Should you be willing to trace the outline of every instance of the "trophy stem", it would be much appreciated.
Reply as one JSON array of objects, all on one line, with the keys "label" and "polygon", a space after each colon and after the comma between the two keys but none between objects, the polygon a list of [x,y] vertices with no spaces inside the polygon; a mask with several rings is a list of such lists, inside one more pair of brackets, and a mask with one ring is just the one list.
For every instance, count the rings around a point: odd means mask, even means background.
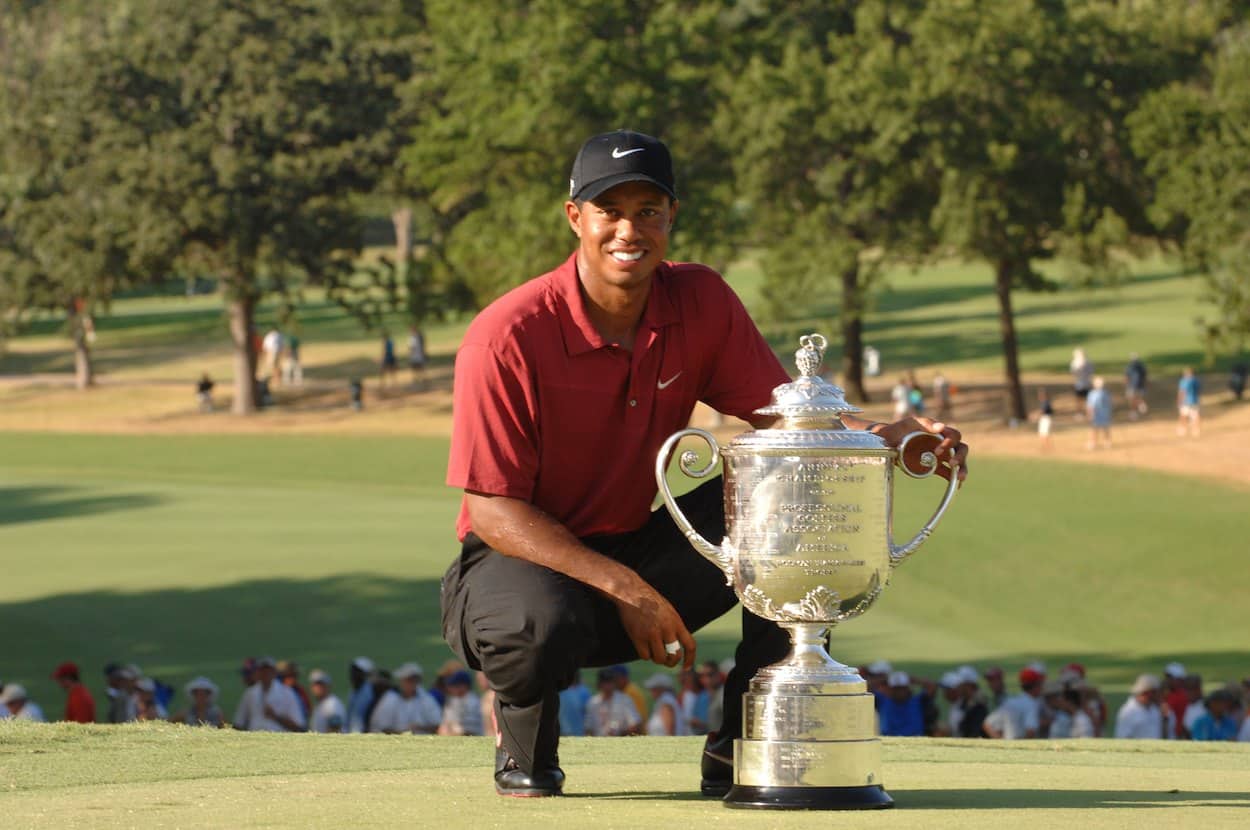
[{"label": "trophy stem", "polygon": [[866,684],[855,670],[833,659],[826,647],[831,626],[827,623],[787,622],[778,623],[788,631],[791,639],[791,650],[785,659],[780,662],[761,669],[751,682],[751,690],[774,691],[792,683],[813,684],[838,684],[837,694],[846,694],[866,691]]}]

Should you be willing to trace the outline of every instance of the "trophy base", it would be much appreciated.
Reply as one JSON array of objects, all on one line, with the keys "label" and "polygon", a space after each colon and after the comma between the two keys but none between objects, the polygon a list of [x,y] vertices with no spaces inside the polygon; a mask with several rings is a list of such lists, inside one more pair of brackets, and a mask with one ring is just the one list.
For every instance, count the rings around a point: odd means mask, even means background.
[{"label": "trophy base", "polygon": [[841,810],[868,810],[892,808],[895,803],[882,786],[831,787],[752,786],[735,784],[723,800],[727,806],[740,809]]}]

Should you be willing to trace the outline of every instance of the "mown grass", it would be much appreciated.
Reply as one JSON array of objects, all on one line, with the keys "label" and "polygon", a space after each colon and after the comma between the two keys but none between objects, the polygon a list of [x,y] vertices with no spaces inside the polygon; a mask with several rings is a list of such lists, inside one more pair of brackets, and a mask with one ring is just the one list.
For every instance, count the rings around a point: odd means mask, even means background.
[{"label": "mown grass", "polygon": [[[61,659],[76,659],[98,689],[100,667],[108,660],[136,661],[152,674],[177,685],[201,672],[216,678],[233,707],[235,666],[244,655],[270,653],[343,674],[347,660],[363,652],[390,666],[414,657],[432,670],[451,656],[438,635],[438,579],[456,552],[453,530],[458,494],[442,485],[447,443],[443,439],[264,436],[93,436],[8,433],[0,435],[0,626],[7,635],[0,653],[0,678],[24,683],[52,713],[60,707],[60,693],[46,675]],[[1095,681],[1122,692],[1137,674],[1179,658],[1214,682],[1250,674],[1242,631],[1250,579],[1241,557],[1245,493],[1206,481],[1114,468],[984,459],[928,545],[894,574],[892,586],[870,613],[834,632],[833,654],[854,664],[885,656],[918,675],[933,676],[958,662],[1001,663],[1011,670],[1031,659],[1086,662]],[[940,495],[936,482],[899,481],[898,536],[918,527]],[[717,660],[731,653],[738,627],[733,613],[699,634],[700,654]]]},{"label": "mown grass", "polygon": [[563,799],[521,800],[497,798],[490,785],[492,747],[489,739],[428,737],[272,735],[154,726],[105,727],[37,726],[0,722],[0,805],[7,826],[178,827],[264,826],[285,827],[401,826],[437,827],[827,827],[834,821],[856,827],[911,828],[1090,827],[1239,828],[1250,802],[1244,783],[1250,771],[1250,746],[1094,741],[1009,743],[886,738],[883,749],[883,776],[897,808],[887,811],[854,814],[739,812],[697,795],[698,738],[568,739],[561,744],[561,759],[569,777]]}]

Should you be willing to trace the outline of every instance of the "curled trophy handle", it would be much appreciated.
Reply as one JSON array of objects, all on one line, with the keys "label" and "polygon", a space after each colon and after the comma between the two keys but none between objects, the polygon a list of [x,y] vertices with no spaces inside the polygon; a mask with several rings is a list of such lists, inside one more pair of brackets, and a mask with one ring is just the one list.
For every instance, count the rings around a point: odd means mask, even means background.
[{"label": "curled trophy handle", "polygon": [[679,460],[679,467],[683,474],[696,479],[708,476],[720,460],[720,448],[714,436],[708,432],[697,428],[687,428],[674,433],[663,444],[657,456],[655,467],[656,482],[668,510],[678,527],[698,552],[718,566],[725,575],[727,584],[733,585],[733,556],[722,546],[713,545],[697,531],[682,512],[673,495],[667,479],[667,466],[673,450],[680,440],[687,436],[698,437],[708,444],[711,451],[711,458],[705,466],[696,469],[697,455],[692,449],[682,453]]},{"label": "curled trophy handle", "polygon": [[[959,466],[952,466],[950,478],[942,499],[936,511],[913,538],[904,545],[895,545],[891,539],[890,546],[890,558],[892,567],[900,564],[920,547],[931,535],[952,501],[958,489],[958,480]],[[932,476],[939,468],[940,463],[936,454],[930,451],[923,452],[920,457],[921,471],[912,470],[904,461],[906,445],[911,441],[921,436],[934,437],[932,433],[918,431],[907,434],[897,447],[899,466],[907,476],[914,478],[926,478]]]}]

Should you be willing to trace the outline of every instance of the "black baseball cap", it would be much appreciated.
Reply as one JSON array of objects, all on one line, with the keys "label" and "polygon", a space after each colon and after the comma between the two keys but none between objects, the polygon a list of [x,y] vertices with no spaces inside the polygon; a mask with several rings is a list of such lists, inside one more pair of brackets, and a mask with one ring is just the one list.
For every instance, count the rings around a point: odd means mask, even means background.
[{"label": "black baseball cap", "polygon": [[570,178],[570,199],[580,202],[593,199],[612,187],[629,181],[644,181],[655,185],[675,200],[676,196],[671,154],[665,144],[657,138],[630,130],[618,130],[594,136],[586,141],[575,158]]}]

